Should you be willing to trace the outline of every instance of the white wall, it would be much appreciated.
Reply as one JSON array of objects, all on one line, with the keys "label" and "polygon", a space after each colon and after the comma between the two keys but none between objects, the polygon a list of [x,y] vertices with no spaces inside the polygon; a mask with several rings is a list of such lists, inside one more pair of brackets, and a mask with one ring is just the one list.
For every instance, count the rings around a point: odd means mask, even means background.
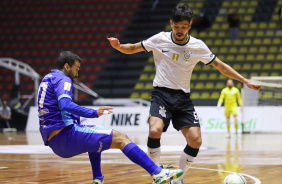
[{"label": "white wall", "polygon": [[[110,115],[105,115],[98,118],[93,119],[81,118],[82,124],[106,126],[125,133],[132,132],[147,132],[149,128],[148,127],[148,121],[149,107],[114,107],[114,113]],[[266,106],[262,107],[245,107],[244,112],[244,118],[241,117],[240,109],[238,109],[238,118],[239,122],[243,121],[245,125],[245,130],[253,132],[282,132],[282,107],[271,107]],[[224,106],[219,110],[214,106],[210,106],[206,107],[195,107],[195,108],[200,119],[203,134],[204,133],[225,133],[226,129],[224,113]],[[26,129],[27,132],[35,131],[39,131],[39,123],[38,116],[37,107],[31,107],[29,112],[28,121]],[[176,132],[171,125],[168,131],[171,132]],[[231,117],[231,124],[235,123],[234,122],[233,117]],[[231,126],[231,131],[235,132],[234,131],[234,126]],[[90,108],[98,109],[96,107],[90,106]]]}]

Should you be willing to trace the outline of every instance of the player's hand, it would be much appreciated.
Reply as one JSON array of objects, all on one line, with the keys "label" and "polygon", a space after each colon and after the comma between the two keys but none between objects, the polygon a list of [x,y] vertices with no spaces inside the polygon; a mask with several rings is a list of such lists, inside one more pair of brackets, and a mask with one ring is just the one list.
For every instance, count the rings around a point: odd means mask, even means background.
[{"label": "player's hand", "polygon": [[100,116],[113,113],[113,107],[109,106],[102,106],[97,110],[97,114],[100,118]]},{"label": "player's hand", "polygon": [[116,49],[120,47],[120,43],[118,39],[113,37],[111,37],[106,39],[110,40],[109,41],[112,47]]},{"label": "player's hand", "polygon": [[241,104],[240,109],[242,113],[243,111],[243,106]]},{"label": "player's hand", "polygon": [[249,88],[255,90],[259,90],[261,87],[261,85],[257,84],[250,80],[246,80],[246,82],[244,82]]},{"label": "player's hand", "polygon": [[217,108],[219,111],[220,109],[220,105],[218,103]]}]

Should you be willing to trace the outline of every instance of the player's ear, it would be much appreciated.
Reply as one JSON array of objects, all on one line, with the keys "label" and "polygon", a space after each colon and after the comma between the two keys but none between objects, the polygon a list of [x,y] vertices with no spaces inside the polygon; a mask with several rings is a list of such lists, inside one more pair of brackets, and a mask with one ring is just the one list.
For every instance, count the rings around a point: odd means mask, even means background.
[{"label": "player's ear", "polygon": [[65,63],[64,68],[67,72],[68,71],[70,70],[70,65],[69,67],[68,63]]},{"label": "player's ear", "polygon": [[173,21],[171,19],[170,22],[171,28],[173,25]]},{"label": "player's ear", "polygon": [[192,26],[192,19],[189,24],[189,26]]}]

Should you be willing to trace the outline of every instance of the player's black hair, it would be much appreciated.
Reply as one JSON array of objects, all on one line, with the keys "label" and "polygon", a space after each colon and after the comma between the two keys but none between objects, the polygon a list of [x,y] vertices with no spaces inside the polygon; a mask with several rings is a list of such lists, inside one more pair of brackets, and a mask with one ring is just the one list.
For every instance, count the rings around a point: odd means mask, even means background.
[{"label": "player's black hair", "polygon": [[176,23],[181,21],[186,20],[190,23],[193,17],[193,13],[192,9],[189,8],[188,4],[182,3],[178,3],[180,4],[177,4],[175,8],[173,10],[171,16],[171,20]]},{"label": "player's black hair", "polygon": [[81,64],[82,60],[79,56],[75,54],[70,51],[65,51],[61,52],[57,59],[56,64],[56,68],[58,69],[62,69],[67,62],[70,67],[74,64],[76,60],[80,62]]}]

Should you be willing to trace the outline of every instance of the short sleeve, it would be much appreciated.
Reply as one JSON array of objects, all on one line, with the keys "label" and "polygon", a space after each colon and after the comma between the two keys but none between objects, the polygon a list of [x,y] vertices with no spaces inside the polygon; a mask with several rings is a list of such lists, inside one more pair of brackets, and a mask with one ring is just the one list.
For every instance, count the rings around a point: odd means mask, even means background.
[{"label": "short sleeve", "polygon": [[141,44],[145,51],[148,52],[153,51],[156,47],[157,43],[158,44],[160,36],[161,33],[159,33],[147,39],[142,41]]},{"label": "short sleeve", "polygon": [[212,63],[214,61],[216,57],[210,50],[204,42],[202,42],[202,43],[199,54],[200,59],[204,64],[208,65]]},{"label": "short sleeve", "polygon": [[56,96],[58,100],[58,102],[61,98],[66,97],[72,99],[73,95],[73,83],[70,78],[66,77],[65,77],[61,79],[55,84],[54,89]]}]

